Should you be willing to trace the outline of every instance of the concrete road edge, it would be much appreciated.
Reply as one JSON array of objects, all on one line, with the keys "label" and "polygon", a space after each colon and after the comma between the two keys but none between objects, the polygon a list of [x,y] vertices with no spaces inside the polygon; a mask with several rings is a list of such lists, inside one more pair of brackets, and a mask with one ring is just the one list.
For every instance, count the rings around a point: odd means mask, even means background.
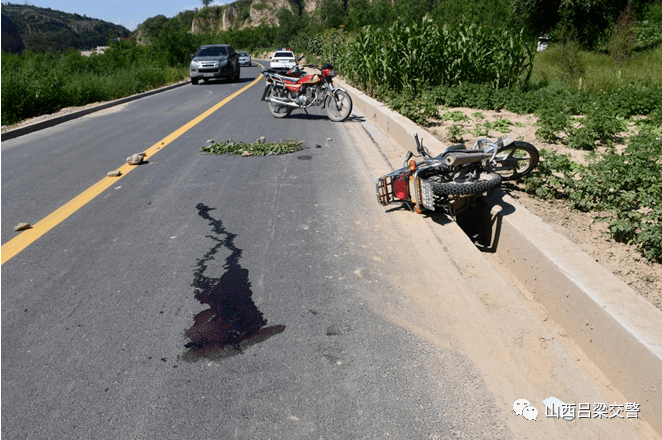
[{"label": "concrete road edge", "polygon": [[[630,402],[639,404],[642,416],[658,433],[662,434],[662,356],[662,312],[586,254],[580,248],[565,237],[557,233],[508,195],[499,190],[488,198],[490,204],[501,206],[501,224],[498,246],[498,254],[507,267],[547,310],[555,321],[562,325],[566,332]],[[443,152],[446,146],[423,128],[342,81],[338,84],[349,91],[356,107],[403,149],[415,151],[413,136],[417,132],[433,155]]]}]

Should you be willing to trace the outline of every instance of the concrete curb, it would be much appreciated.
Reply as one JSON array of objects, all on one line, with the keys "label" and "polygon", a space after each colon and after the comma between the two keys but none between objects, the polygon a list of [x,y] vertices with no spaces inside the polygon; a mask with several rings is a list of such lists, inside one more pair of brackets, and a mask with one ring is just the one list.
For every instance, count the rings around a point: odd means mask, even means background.
[{"label": "concrete curb", "polygon": [[[556,321],[629,401],[640,405],[640,414],[658,433],[662,434],[662,321],[662,312],[586,254],[574,243],[556,232],[502,191],[497,191],[488,198],[489,204],[501,207],[501,222],[498,240],[497,254],[506,266],[546,309]],[[413,134],[418,132],[433,156],[442,152],[447,147],[424,129],[347,84],[339,81],[351,94],[354,105],[370,120],[374,122],[396,143],[406,150],[415,151]]]},{"label": "concrete curb", "polygon": [[49,119],[38,122],[1,133],[0,140],[4,141],[60,124],[61,123],[74,119],[102,110],[118,105],[155,94],[173,89],[190,83],[190,79],[182,82],[146,92],[115,100],[96,106],[84,109],[60,116],[55,116]]}]

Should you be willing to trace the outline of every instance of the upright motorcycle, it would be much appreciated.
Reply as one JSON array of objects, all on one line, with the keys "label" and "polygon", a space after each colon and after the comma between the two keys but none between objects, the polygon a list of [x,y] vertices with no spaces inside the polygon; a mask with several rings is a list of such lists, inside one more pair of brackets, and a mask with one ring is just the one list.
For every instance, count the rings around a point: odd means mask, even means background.
[{"label": "upright motorcycle", "polygon": [[441,154],[432,158],[416,133],[415,136],[417,151],[423,160],[417,161],[410,150],[407,154],[403,167],[377,179],[376,185],[377,199],[382,206],[394,203],[413,205],[414,210],[419,214],[427,210],[435,211],[439,209],[453,217],[472,204],[473,199],[500,186],[503,180],[513,180],[530,173],[538,163],[538,151],[534,146],[525,142],[508,139],[499,139],[495,142],[485,139],[479,139],[470,150],[463,144],[450,146]]},{"label": "upright motorcycle", "polygon": [[352,110],[353,104],[351,98],[345,89],[334,86],[333,79],[335,72],[331,64],[325,63],[321,68],[313,64],[305,64],[304,68],[313,68],[321,72],[317,74],[307,74],[299,69],[292,76],[282,75],[271,69],[267,69],[262,72],[266,78],[267,84],[261,99],[267,102],[269,110],[274,117],[281,118],[288,116],[295,109],[302,109],[307,112],[307,108],[314,106],[320,106],[326,109],[327,114],[332,121],[341,122],[348,118]]}]

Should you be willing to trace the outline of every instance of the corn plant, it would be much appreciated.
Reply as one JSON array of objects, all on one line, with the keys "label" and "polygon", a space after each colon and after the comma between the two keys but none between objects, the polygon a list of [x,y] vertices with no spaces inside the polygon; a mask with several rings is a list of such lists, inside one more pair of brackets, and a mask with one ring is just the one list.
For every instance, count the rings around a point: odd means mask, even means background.
[{"label": "corn plant", "polygon": [[336,58],[340,69],[347,78],[361,88],[368,91],[381,87],[398,92],[405,90],[418,94],[422,89],[442,85],[457,85],[465,83],[488,84],[497,89],[524,84],[530,77],[535,50],[532,42],[528,42],[522,32],[496,31],[474,24],[466,24],[455,27],[445,26],[439,27],[426,17],[420,24],[408,25],[397,22],[388,28],[363,27],[355,38],[347,42],[345,47],[339,48],[337,39],[325,42],[325,46],[335,45],[327,51],[338,54]]}]

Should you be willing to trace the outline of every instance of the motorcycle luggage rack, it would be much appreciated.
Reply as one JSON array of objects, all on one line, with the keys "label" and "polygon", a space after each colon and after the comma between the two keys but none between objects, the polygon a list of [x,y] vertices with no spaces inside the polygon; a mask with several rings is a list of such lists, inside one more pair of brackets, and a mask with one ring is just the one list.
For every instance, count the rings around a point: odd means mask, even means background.
[{"label": "motorcycle luggage rack", "polygon": [[395,200],[395,195],[393,189],[393,176],[383,176],[378,179],[376,184],[377,198],[379,203],[384,206],[388,205]]},{"label": "motorcycle luggage rack", "polygon": [[396,188],[394,184],[397,179],[401,179],[404,175],[400,172],[397,171],[381,177],[377,179],[376,186],[376,193],[378,201],[381,205],[386,206],[392,203],[406,203],[411,201],[410,195],[406,185],[407,185],[406,181],[401,183],[405,187],[400,189],[400,196],[399,198],[396,192]]}]

